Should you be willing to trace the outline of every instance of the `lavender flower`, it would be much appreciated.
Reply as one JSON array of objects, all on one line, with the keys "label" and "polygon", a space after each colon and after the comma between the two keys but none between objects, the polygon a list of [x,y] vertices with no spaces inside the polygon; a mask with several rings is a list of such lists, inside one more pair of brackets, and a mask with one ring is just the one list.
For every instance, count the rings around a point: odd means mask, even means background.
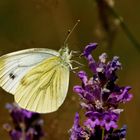
[{"label": "lavender flower", "polygon": [[128,93],[131,88],[130,86],[121,86],[117,85],[116,80],[118,79],[117,72],[117,71],[121,69],[121,62],[120,64],[119,59],[116,55],[111,61],[107,62],[107,54],[105,53],[99,56],[99,60],[100,61],[96,62],[91,54],[93,50],[97,47],[97,43],[91,43],[85,47],[83,54],[84,55],[88,62],[89,67],[93,73],[93,76],[89,79],[85,71],[79,71],[78,76],[82,82],[82,83],[83,84],[74,86],[74,91],[80,96],[81,100],[80,104],[82,108],[86,111],[85,113],[86,119],[83,124],[84,125],[80,126],[79,121],[79,115],[80,114],[76,113],[74,124],[70,131],[71,131],[71,135],[70,140],[92,140],[90,139],[99,140],[124,140],[126,136],[126,126],[124,126],[120,129],[118,129],[118,127],[117,123],[119,119],[120,113],[124,110],[119,108],[120,103],[125,103],[131,100],[132,98],[132,94]]},{"label": "lavender flower", "polygon": [[21,140],[19,139],[26,140],[38,140],[45,135],[42,129],[43,121],[40,117],[41,116],[37,113],[32,112],[22,109],[21,108],[17,106],[18,105],[14,103],[12,104],[7,104],[6,107],[9,111],[11,117],[14,125],[14,129],[10,124],[4,124],[4,129],[6,129],[9,133],[9,137],[10,135],[11,140]]}]

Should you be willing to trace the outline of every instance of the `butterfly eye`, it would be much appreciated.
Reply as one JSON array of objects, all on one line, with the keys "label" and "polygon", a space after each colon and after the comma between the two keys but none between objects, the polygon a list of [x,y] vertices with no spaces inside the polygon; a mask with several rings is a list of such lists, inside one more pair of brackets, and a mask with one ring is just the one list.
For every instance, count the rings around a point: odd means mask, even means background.
[{"label": "butterfly eye", "polygon": [[11,79],[15,79],[16,76],[12,73],[10,73],[9,76]]}]

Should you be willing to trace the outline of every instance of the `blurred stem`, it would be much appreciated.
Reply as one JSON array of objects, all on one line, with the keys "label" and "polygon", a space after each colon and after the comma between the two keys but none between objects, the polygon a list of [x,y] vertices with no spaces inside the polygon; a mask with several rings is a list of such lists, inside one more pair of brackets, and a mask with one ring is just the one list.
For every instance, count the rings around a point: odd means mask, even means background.
[{"label": "blurred stem", "polygon": [[114,10],[116,9],[112,9],[114,8],[108,6],[108,7],[110,11],[114,16],[115,17],[119,20],[120,24],[121,27],[124,32],[133,45],[140,51],[140,45],[136,39],[132,34],[128,27],[125,23],[122,17],[118,15],[118,13]]},{"label": "blurred stem", "polygon": [[[104,5],[105,3],[106,7],[113,16],[118,20],[119,20],[120,24],[120,26],[126,35],[129,40],[130,40],[134,47],[135,47],[139,50],[137,51],[140,51],[140,44],[139,43],[133,35],[126,24],[125,23],[123,19],[116,11],[112,6],[108,5],[108,3],[104,0]],[[103,0],[95,0],[97,4],[98,3],[99,3]]]},{"label": "blurred stem", "polygon": [[102,140],[104,140],[104,133],[105,131],[103,127],[102,132]]},{"label": "blurred stem", "polygon": [[21,136],[20,140],[26,140],[26,135],[25,128],[25,124],[23,123],[20,124],[22,132],[22,136]]}]

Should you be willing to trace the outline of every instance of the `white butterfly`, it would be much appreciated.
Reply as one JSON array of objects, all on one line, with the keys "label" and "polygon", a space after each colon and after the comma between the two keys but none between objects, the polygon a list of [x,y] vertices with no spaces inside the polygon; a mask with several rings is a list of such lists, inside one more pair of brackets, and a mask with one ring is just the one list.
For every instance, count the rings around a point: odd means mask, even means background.
[{"label": "white butterfly", "polygon": [[21,107],[28,110],[40,113],[47,113],[52,112],[57,110],[63,102],[67,94],[69,82],[69,78],[70,70],[72,67],[70,58],[71,59],[72,55],[69,51],[68,47],[64,47],[57,51],[49,49],[41,48],[36,48],[24,50],[19,51],[7,54],[0,57],[0,86],[5,90],[10,93],[14,95],[15,100],[19,105]]}]

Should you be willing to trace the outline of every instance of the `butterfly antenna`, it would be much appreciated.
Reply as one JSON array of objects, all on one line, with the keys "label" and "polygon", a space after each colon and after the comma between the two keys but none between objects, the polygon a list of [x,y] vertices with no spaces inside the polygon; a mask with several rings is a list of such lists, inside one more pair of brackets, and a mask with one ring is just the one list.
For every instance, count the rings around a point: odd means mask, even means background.
[{"label": "butterfly antenna", "polygon": [[77,26],[80,21],[81,20],[77,20],[77,21],[71,30],[68,30],[67,36],[66,37],[64,41],[64,46],[65,46],[70,36],[74,30]]}]

